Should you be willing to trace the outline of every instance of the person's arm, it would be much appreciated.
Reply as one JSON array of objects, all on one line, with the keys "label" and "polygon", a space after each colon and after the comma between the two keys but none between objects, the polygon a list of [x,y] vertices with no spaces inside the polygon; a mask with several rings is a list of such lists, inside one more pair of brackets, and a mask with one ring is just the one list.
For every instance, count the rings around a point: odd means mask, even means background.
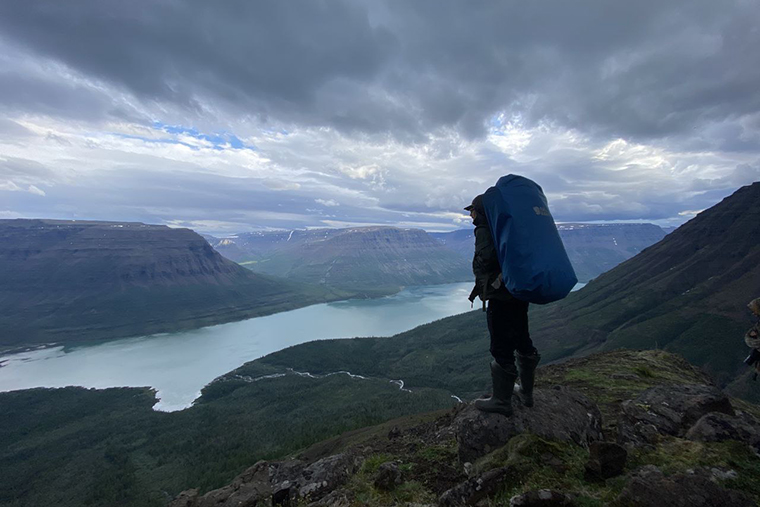
[{"label": "person's arm", "polygon": [[475,256],[478,262],[480,273],[475,273],[477,278],[478,275],[487,275],[496,272],[500,272],[501,268],[498,259],[498,255],[493,243],[490,231],[487,226],[480,226],[475,229],[476,243],[476,249]]}]

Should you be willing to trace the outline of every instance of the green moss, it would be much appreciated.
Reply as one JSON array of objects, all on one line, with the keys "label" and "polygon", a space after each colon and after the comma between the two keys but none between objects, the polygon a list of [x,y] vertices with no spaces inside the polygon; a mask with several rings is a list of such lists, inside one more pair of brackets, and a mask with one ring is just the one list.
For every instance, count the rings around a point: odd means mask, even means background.
[{"label": "green moss", "polygon": [[[378,490],[373,483],[375,474],[380,465],[389,461],[394,461],[393,456],[383,453],[379,453],[368,457],[364,462],[359,472],[352,477],[346,487],[354,496],[356,504],[369,507],[393,505],[402,505],[408,503],[428,503],[435,500],[435,496],[420,483],[416,481],[406,481],[389,491]],[[400,463],[398,468],[407,473],[411,470],[411,463]]]},{"label": "green moss", "polygon": [[423,448],[417,451],[416,456],[428,461],[434,462],[449,463],[457,459],[457,450],[455,441],[452,441],[445,445],[435,445]]},{"label": "green moss", "polygon": [[509,501],[513,496],[533,490],[548,489],[570,493],[578,496],[577,505],[590,506],[604,506],[618,496],[624,485],[624,479],[620,477],[602,482],[588,482],[585,476],[585,466],[589,456],[587,450],[575,444],[551,441],[531,434],[522,434],[511,439],[508,444],[478,461],[475,465],[476,473],[482,473],[493,468],[507,466],[511,470],[503,489],[491,500],[491,505],[509,505]]},{"label": "green moss", "polygon": [[760,460],[748,445],[737,441],[715,442],[697,442],[671,437],[660,442],[655,449],[641,450],[631,457],[631,467],[635,467],[650,464],[658,466],[667,475],[685,472],[690,469],[701,467],[734,470],[737,474],[737,478],[724,481],[726,487],[741,490],[753,496],[756,501],[760,502],[760,483],[757,479],[760,475]]},{"label": "green moss", "polygon": [[642,377],[649,378],[655,378],[656,376],[653,371],[649,368],[645,366],[637,366],[632,370]]},{"label": "green moss", "polygon": [[381,464],[385,463],[393,460],[393,456],[389,454],[381,453],[379,454],[375,454],[368,457],[364,461],[360,470],[360,473],[366,475],[370,475],[375,473]]}]

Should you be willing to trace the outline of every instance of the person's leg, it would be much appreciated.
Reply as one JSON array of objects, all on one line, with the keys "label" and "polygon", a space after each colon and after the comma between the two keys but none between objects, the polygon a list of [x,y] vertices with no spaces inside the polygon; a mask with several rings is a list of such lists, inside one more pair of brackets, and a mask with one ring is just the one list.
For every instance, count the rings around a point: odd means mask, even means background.
[{"label": "person's leg", "polygon": [[514,364],[515,360],[514,355],[515,349],[522,354],[532,354],[535,350],[529,334],[528,319],[528,303],[514,298],[505,301],[496,299],[488,301],[487,316],[488,327],[491,341],[490,346],[490,351],[495,360],[504,368]]},{"label": "person's leg", "polygon": [[533,407],[533,388],[535,380],[535,370],[540,360],[540,356],[534,346],[529,334],[528,311],[528,303],[514,298],[505,301],[499,300],[489,300],[488,315],[489,330],[491,337],[491,353],[497,363],[506,369],[514,369],[516,356],[516,370],[520,379],[520,386],[515,388],[525,406]]},{"label": "person's leg", "polygon": [[527,407],[532,407],[534,403],[533,396],[533,391],[535,380],[535,372],[541,357],[533,344],[529,334],[528,317],[528,303],[519,301],[519,304],[510,305],[510,312],[511,316],[509,320],[514,328],[514,345],[516,360],[516,365],[520,383],[515,386],[515,390],[522,402]]},{"label": "person's leg", "polygon": [[489,300],[487,311],[487,322],[491,340],[491,353],[494,359],[491,363],[490,368],[493,387],[493,395],[489,398],[475,400],[475,407],[482,411],[499,413],[506,416],[512,415],[512,409],[511,400],[515,381],[518,375],[514,360],[514,347],[510,346],[510,340],[505,338],[505,309],[501,301]]}]

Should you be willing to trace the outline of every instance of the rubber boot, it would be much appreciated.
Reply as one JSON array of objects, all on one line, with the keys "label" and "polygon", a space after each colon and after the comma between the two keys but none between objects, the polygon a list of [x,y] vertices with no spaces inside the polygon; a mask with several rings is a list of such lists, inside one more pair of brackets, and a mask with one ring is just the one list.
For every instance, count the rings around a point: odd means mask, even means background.
[{"label": "rubber boot", "polygon": [[517,351],[515,353],[516,363],[520,381],[520,384],[514,386],[514,391],[519,397],[524,406],[529,407],[534,406],[533,391],[535,380],[535,373],[537,366],[540,361],[541,357],[535,348],[531,354],[525,355]]},{"label": "rubber boot", "polygon": [[511,402],[513,391],[515,381],[517,377],[517,371],[515,367],[503,368],[494,360],[490,364],[493,387],[493,394],[490,398],[479,399],[475,401],[475,407],[481,411],[497,413],[507,416],[511,416],[513,412]]}]

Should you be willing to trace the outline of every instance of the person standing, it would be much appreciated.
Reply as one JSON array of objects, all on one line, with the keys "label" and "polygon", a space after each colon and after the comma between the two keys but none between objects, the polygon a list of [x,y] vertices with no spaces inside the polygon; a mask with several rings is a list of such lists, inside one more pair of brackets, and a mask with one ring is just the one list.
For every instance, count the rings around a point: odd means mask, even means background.
[{"label": "person standing", "polygon": [[[515,298],[506,288],[503,282],[500,264],[482,201],[483,196],[479,195],[464,209],[469,211],[475,227],[475,250],[472,265],[475,278],[475,285],[469,299],[472,303],[477,296],[483,301],[490,338],[490,351],[493,358],[490,366],[493,388],[493,394],[489,397],[476,400],[475,405],[479,410],[511,416],[513,412],[512,405],[513,391],[527,408],[533,406],[533,390],[536,368],[540,360],[540,356],[530,337],[528,322],[528,309],[529,303]],[[520,385],[514,384],[519,376]]]}]

